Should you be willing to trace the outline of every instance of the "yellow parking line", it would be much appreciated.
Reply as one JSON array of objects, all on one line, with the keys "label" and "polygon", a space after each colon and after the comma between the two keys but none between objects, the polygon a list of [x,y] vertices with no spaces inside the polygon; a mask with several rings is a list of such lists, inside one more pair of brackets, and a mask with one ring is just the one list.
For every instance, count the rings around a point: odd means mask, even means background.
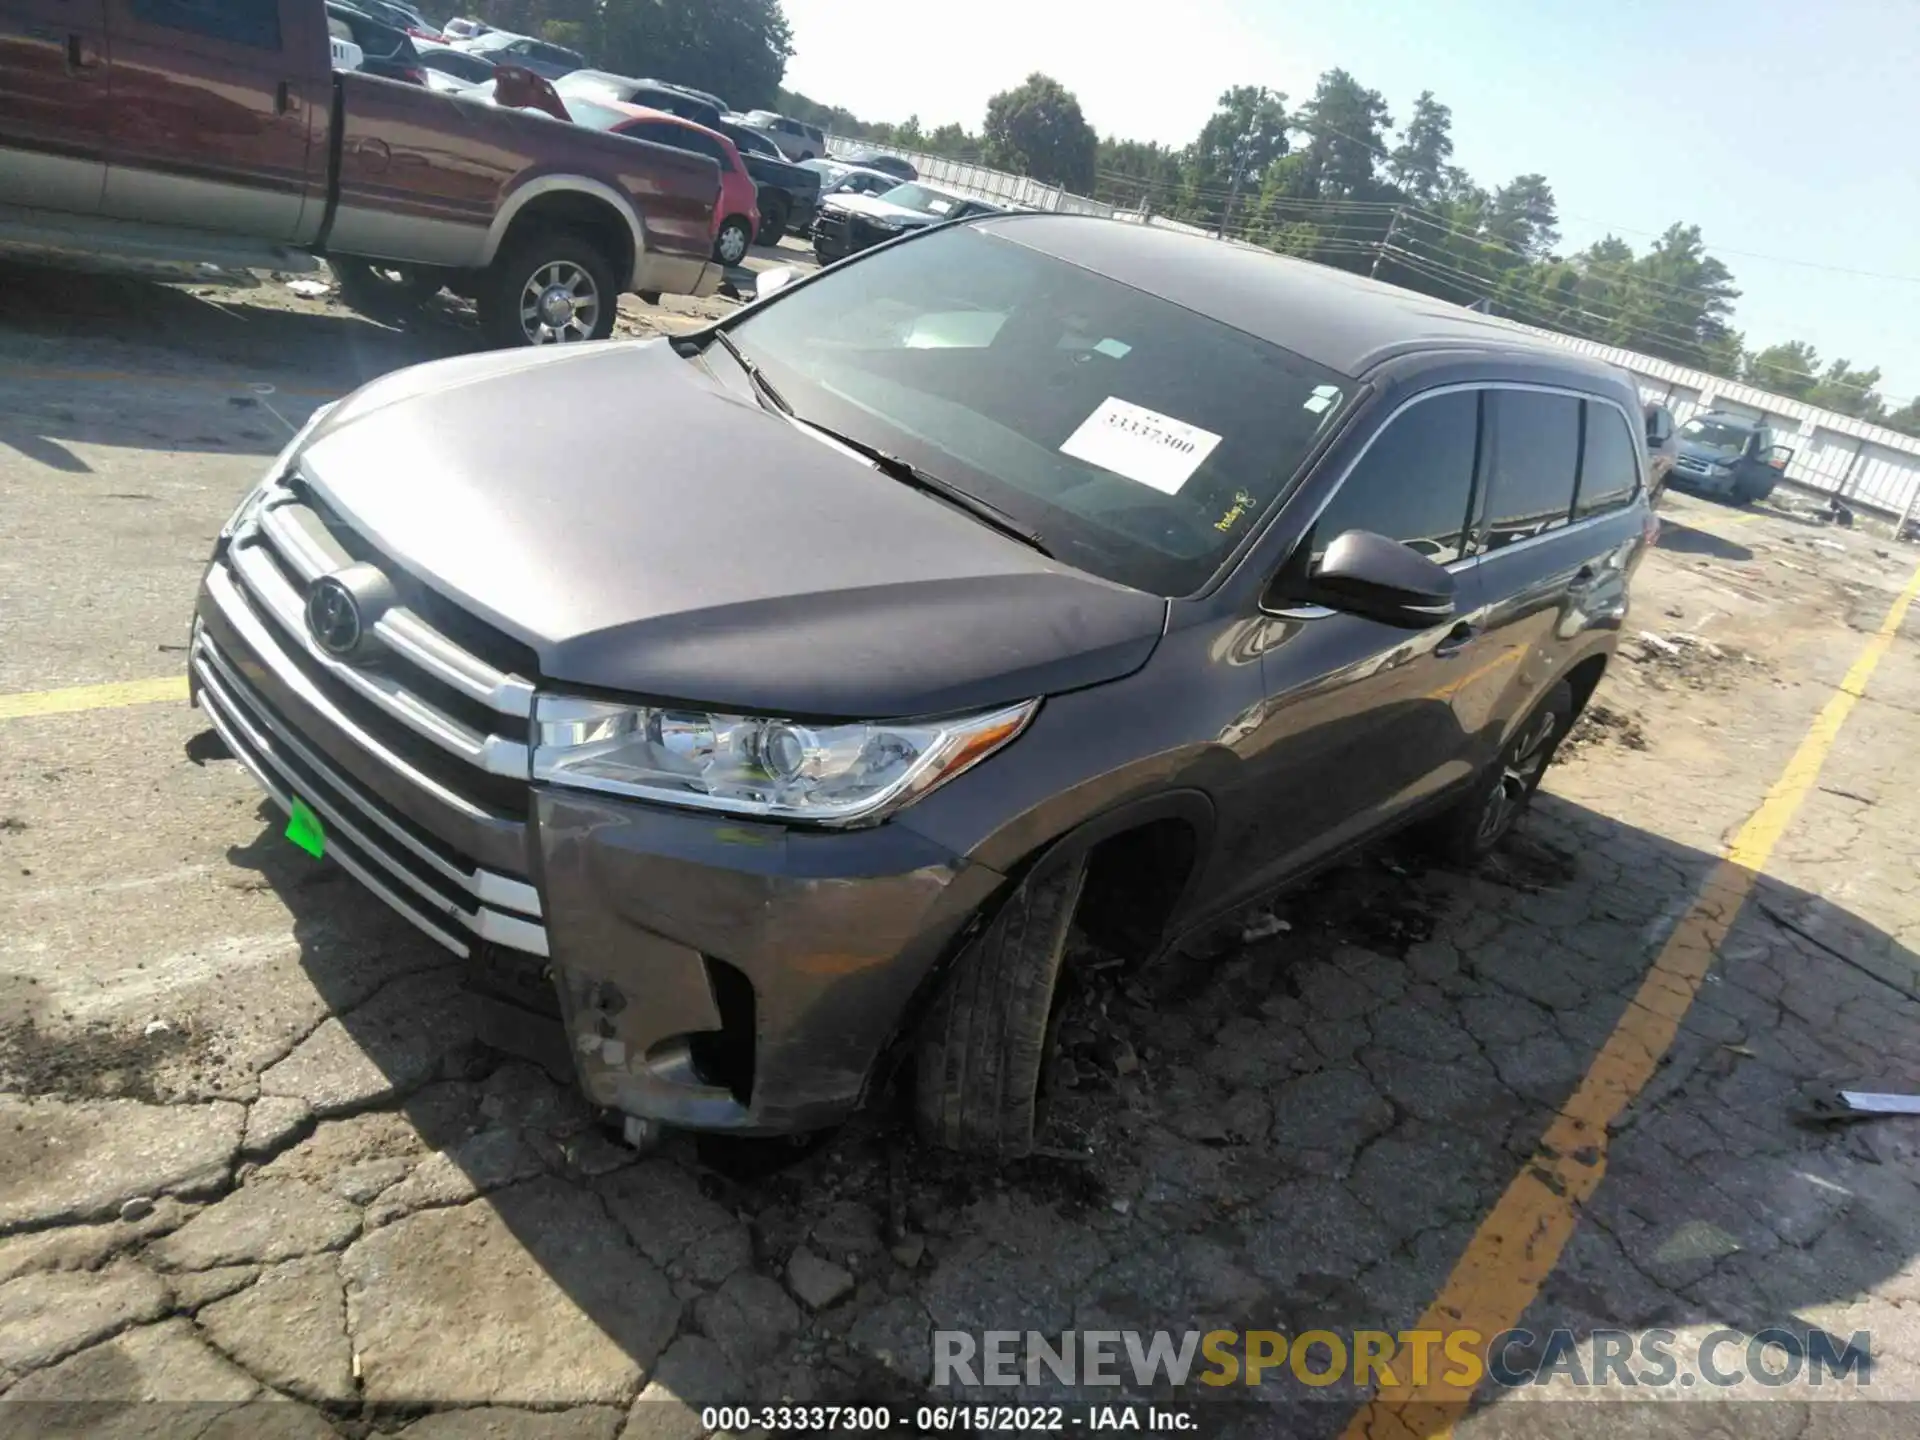
[{"label": "yellow parking line", "polygon": [[0,695],[0,720],[185,700],[189,691],[184,675],[151,679],[80,686],[61,689]]},{"label": "yellow parking line", "polygon": [[[1415,1331],[1476,1331],[1482,1344],[1517,1324],[1552,1270],[1606,1169],[1609,1128],[1653,1076],[1775,845],[1814,786],[1826,756],[1920,592],[1920,569],[1915,572],[1816,719],[1791,759],[1706,879],[1575,1092],[1548,1127],[1535,1151],[1483,1221]],[[1406,1347],[1388,1367],[1393,1378],[1349,1423],[1342,1440],[1432,1440],[1450,1435],[1472,1392],[1436,1381],[1415,1386],[1413,1347]]]}]

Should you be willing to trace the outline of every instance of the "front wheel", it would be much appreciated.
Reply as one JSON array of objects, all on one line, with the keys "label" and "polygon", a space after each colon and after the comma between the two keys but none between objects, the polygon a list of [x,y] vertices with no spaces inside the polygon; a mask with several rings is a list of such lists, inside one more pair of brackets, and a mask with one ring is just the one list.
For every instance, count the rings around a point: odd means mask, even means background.
[{"label": "front wheel", "polygon": [[1493,765],[1486,770],[1462,799],[1430,821],[1429,839],[1444,857],[1467,866],[1485,858],[1506,838],[1535,795],[1547,768],[1574,721],[1574,698],[1568,683],[1557,681],[1510,736]]},{"label": "front wheel", "polygon": [[511,243],[484,275],[478,298],[482,328],[494,344],[504,347],[573,343],[607,338],[613,331],[618,296],[613,267],[594,245],[566,232],[540,231]]},{"label": "front wheel", "polygon": [[744,216],[732,216],[724,221],[716,237],[714,248],[714,259],[730,267],[739,265],[745,258],[752,240],[751,228]]},{"label": "front wheel", "polygon": [[1043,1071],[1053,1039],[1059,976],[1068,934],[1087,874],[1084,854],[1042,863],[1017,885],[988,925],[958,955],[921,1027],[915,1055],[914,1105],[918,1130],[927,1142],[957,1151],[1012,1158],[1032,1149],[1039,1110]]}]

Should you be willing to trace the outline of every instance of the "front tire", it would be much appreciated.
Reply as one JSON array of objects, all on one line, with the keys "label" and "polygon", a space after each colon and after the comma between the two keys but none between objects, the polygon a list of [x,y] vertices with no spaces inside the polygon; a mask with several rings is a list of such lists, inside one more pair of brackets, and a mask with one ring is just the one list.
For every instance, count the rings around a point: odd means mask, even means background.
[{"label": "front tire", "polygon": [[502,348],[606,339],[613,331],[619,291],[611,262],[591,243],[567,232],[537,231],[511,243],[483,276],[478,299],[482,328],[493,344]]},{"label": "front tire", "polygon": [[930,1144],[970,1153],[1011,1159],[1031,1151],[1038,1117],[1042,1076],[1052,1041],[1055,1004],[1066,939],[1086,880],[1086,856],[1044,862],[1018,884],[986,927],[958,955],[921,1027],[915,1058],[914,1106],[919,1133]]},{"label": "front tire", "polygon": [[1572,690],[1564,680],[1554,684],[1507,740],[1494,764],[1484,771],[1465,796],[1431,822],[1428,837],[1442,857],[1462,865],[1473,865],[1491,854],[1511,831],[1532,800],[1558,748],[1571,727],[1575,708]]}]

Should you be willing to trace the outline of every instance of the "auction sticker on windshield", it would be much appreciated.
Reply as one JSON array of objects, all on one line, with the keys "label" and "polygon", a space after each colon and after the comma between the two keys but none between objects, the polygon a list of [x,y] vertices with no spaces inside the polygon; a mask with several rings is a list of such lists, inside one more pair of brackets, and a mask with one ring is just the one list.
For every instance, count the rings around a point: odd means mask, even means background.
[{"label": "auction sticker on windshield", "polygon": [[1221,440],[1221,436],[1116,397],[1108,397],[1059,447],[1062,452],[1168,494],[1178,493]]}]

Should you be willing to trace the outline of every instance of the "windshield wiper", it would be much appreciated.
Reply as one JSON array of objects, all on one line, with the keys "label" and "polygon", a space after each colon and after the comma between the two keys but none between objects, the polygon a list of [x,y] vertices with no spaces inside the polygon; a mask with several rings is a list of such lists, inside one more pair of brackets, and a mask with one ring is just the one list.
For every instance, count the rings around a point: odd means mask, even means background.
[{"label": "windshield wiper", "polygon": [[715,329],[712,338],[722,346],[747,376],[758,392],[777,409],[788,416],[795,415],[792,407],[771,380],[767,378],[757,363],[747,357],[734,340],[722,329]]},{"label": "windshield wiper", "polygon": [[806,418],[794,416],[798,422],[869,459],[886,475],[961,508],[981,521],[1050,558],[1054,558],[1042,535],[1028,527],[1010,513],[987,500],[915,465],[904,458],[826,427]]},{"label": "windshield wiper", "polygon": [[843,434],[798,415],[776,386],[723,329],[713,330],[712,338],[728,352],[763,397],[786,416],[869,459],[886,475],[946,501],[1049,558],[1054,558],[1042,536],[993,503],[922,469],[899,456]]}]

